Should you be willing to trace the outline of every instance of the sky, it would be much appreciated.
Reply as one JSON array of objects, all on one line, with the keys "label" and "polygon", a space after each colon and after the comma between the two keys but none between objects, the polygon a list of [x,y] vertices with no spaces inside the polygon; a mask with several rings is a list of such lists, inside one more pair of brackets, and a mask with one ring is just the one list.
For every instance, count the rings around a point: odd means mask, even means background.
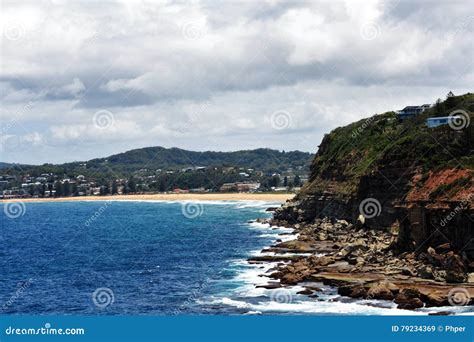
[{"label": "sky", "polygon": [[34,164],[67,162],[102,157],[136,148],[151,146],[178,147],[191,150],[229,151],[265,147],[277,149],[315,152],[324,134],[335,128],[372,115],[417,104],[432,103],[452,91],[459,95],[474,90],[474,7],[471,1],[234,1],[196,1],[182,2],[160,1],[2,1],[0,15],[1,34],[0,85],[1,109],[0,161]]}]

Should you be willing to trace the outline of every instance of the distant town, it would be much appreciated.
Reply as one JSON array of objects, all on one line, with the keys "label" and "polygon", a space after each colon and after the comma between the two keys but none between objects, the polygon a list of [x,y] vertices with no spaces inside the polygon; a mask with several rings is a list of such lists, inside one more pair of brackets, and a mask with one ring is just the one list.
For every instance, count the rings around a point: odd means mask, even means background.
[{"label": "distant town", "polygon": [[[225,167],[190,167],[173,170],[157,170],[140,169],[127,179],[119,177],[106,180],[80,174],[71,177],[63,174],[43,173],[38,175],[26,174],[22,175],[2,174],[0,178],[0,198],[4,199],[15,198],[36,198],[86,196],[100,196],[130,194],[163,193],[194,193],[227,192],[295,192],[308,180],[308,176],[303,171],[303,167],[298,167],[297,170],[289,169],[280,173],[270,173],[249,168]],[[186,187],[186,178],[191,177],[204,179],[206,184],[198,187]]]}]

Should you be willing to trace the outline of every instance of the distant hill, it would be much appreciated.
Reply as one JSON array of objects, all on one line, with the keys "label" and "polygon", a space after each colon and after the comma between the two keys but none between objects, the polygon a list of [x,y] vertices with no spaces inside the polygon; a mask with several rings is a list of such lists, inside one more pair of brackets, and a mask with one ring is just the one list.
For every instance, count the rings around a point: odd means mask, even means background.
[{"label": "distant hill", "polygon": [[[44,173],[75,175],[82,174],[86,175],[103,176],[113,174],[126,177],[142,169],[153,170],[159,169],[168,170],[190,167],[237,167],[250,168],[267,172],[275,172],[284,171],[290,168],[301,168],[307,171],[314,154],[298,151],[287,152],[269,149],[260,149],[229,152],[214,152],[210,151],[202,152],[190,151],[177,148],[149,147],[133,150],[103,158],[94,159],[87,161],[58,164],[46,164],[38,166],[26,166],[9,168],[14,173],[37,175]],[[11,165],[4,163],[6,171]]]},{"label": "distant hill", "polygon": [[0,169],[11,167],[13,164],[10,163],[0,162]]},{"label": "distant hill", "polygon": [[0,169],[6,169],[11,167],[20,166],[18,167],[24,166],[24,165],[13,163],[8,163],[0,162]]}]

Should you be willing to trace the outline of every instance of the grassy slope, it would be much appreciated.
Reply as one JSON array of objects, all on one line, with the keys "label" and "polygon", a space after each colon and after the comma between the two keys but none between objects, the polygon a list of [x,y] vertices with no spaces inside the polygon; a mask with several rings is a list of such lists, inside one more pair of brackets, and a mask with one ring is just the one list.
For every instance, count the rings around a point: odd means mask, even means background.
[{"label": "grassy slope", "polygon": [[377,169],[392,170],[413,168],[424,174],[420,181],[427,181],[431,175],[447,169],[459,169],[468,170],[467,180],[461,181],[454,177],[453,182],[459,182],[454,187],[468,187],[472,182],[472,171],[474,167],[474,157],[471,152],[474,147],[473,139],[474,135],[474,119],[471,119],[471,125],[460,131],[454,131],[447,125],[432,129],[426,128],[425,123],[427,117],[438,116],[446,116],[455,109],[464,109],[472,118],[474,111],[474,94],[466,94],[444,102],[413,119],[399,123],[394,112],[389,112],[356,122],[344,127],[337,128],[325,136],[311,166],[311,180],[303,189],[301,195],[329,190],[341,195],[352,194],[356,191],[361,176],[375,173]]}]

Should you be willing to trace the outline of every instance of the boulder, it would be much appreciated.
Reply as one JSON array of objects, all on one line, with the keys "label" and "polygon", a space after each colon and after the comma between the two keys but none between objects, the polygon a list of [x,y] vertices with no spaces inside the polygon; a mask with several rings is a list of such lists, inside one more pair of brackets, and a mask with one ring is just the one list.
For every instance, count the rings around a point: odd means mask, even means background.
[{"label": "boulder", "polygon": [[328,235],[325,233],[321,232],[316,235],[316,239],[320,241],[326,241],[328,239]]},{"label": "boulder", "polygon": [[345,248],[349,253],[353,253],[356,251],[365,251],[369,248],[368,247],[365,240],[361,238],[358,238],[353,242],[347,245]]},{"label": "boulder", "polygon": [[406,288],[401,291],[395,298],[394,302],[399,305],[396,308],[408,310],[412,310],[418,308],[423,307],[423,303],[421,299],[420,300],[421,293],[416,289]]},{"label": "boulder", "polygon": [[353,298],[363,298],[367,297],[367,291],[364,286],[360,285],[357,285],[353,287],[349,296]]},{"label": "boulder", "polygon": [[449,242],[440,245],[435,248],[436,252],[439,254],[443,254],[447,253],[452,250],[451,244]]},{"label": "boulder", "polygon": [[433,272],[434,280],[438,282],[446,282],[447,272],[444,270],[436,270],[434,271]]},{"label": "boulder", "polygon": [[397,308],[407,310],[412,310],[423,307],[423,302],[418,298],[412,298],[414,299],[410,299],[405,302],[398,304]]},{"label": "boulder", "polygon": [[369,290],[367,292],[367,298],[376,299],[381,299],[390,300],[394,299],[394,296],[391,289],[397,287],[393,284],[385,281],[381,281],[371,286]]},{"label": "boulder", "polygon": [[421,297],[426,304],[426,306],[433,306],[437,307],[441,306],[445,306],[449,305],[448,301],[446,296],[441,293],[437,292],[430,292],[426,293]]},{"label": "boulder", "polygon": [[442,265],[446,272],[446,281],[452,283],[461,283],[467,281],[466,267],[461,257],[457,254],[451,251],[444,256]]},{"label": "boulder", "polygon": [[423,266],[418,269],[418,276],[424,279],[433,279],[433,270],[431,266]]},{"label": "boulder", "polygon": [[401,270],[401,273],[404,275],[413,277],[417,275],[416,274],[411,268],[407,267],[403,267]]},{"label": "boulder", "polygon": [[331,264],[335,262],[335,261],[334,257],[330,256],[323,256],[319,257],[312,255],[314,256],[309,257],[309,262],[313,267],[318,266],[326,266]]},{"label": "boulder", "polygon": [[467,278],[467,276],[465,272],[457,270],[448,270],[446,273],[446,282],[451,283],[462,283],[466,282]]},{"label": "boulder", "polygon": [[339,295],[344,296],[349,296],[352,290],[352,286],[348,285],[344,286],[342,286],[338,287],[337,291]]},{"label": "boulder", "polygon": [[427,248],[427,253],[431,256],[433,256],[437,254],[434,248],[430,247]]},{"label": "boulder", "polygon": [[342,227],[346,227],[350,225],[349,224],[346,220],[336,220],[336,224],[338,224],[342,226]]},{"label": "boulder", "polygon": [[268,284],[262,285],[257,285],[256,288],[274,289],[280,288],[281,286],[281,284],[277,282],[273,282]]},{"label": "boulder", "polygon": [[467,282],[470,283],[474,283],[474,272],[472,272],[468,274],[467,277],[468,277]]},{"label": "boulder", "polygon": [[298,291],[297,294],[307,295],[311,295],[313,292],[312,290],[308,289],[303,289],[305,290]]},{"label": "boulder", "polygon": [[288,274],[284,274],[281,278],[281,283],[284,284],[289,284],[294,285],[298,283],[301,279],[296,274],[292,273],[286,273]]},{"label": "boulder", "polygon": [[354,298],[363,298],[367,297],[367,291],[363,285],[346,285],[338,288],[338,294],[349,297]]}]

